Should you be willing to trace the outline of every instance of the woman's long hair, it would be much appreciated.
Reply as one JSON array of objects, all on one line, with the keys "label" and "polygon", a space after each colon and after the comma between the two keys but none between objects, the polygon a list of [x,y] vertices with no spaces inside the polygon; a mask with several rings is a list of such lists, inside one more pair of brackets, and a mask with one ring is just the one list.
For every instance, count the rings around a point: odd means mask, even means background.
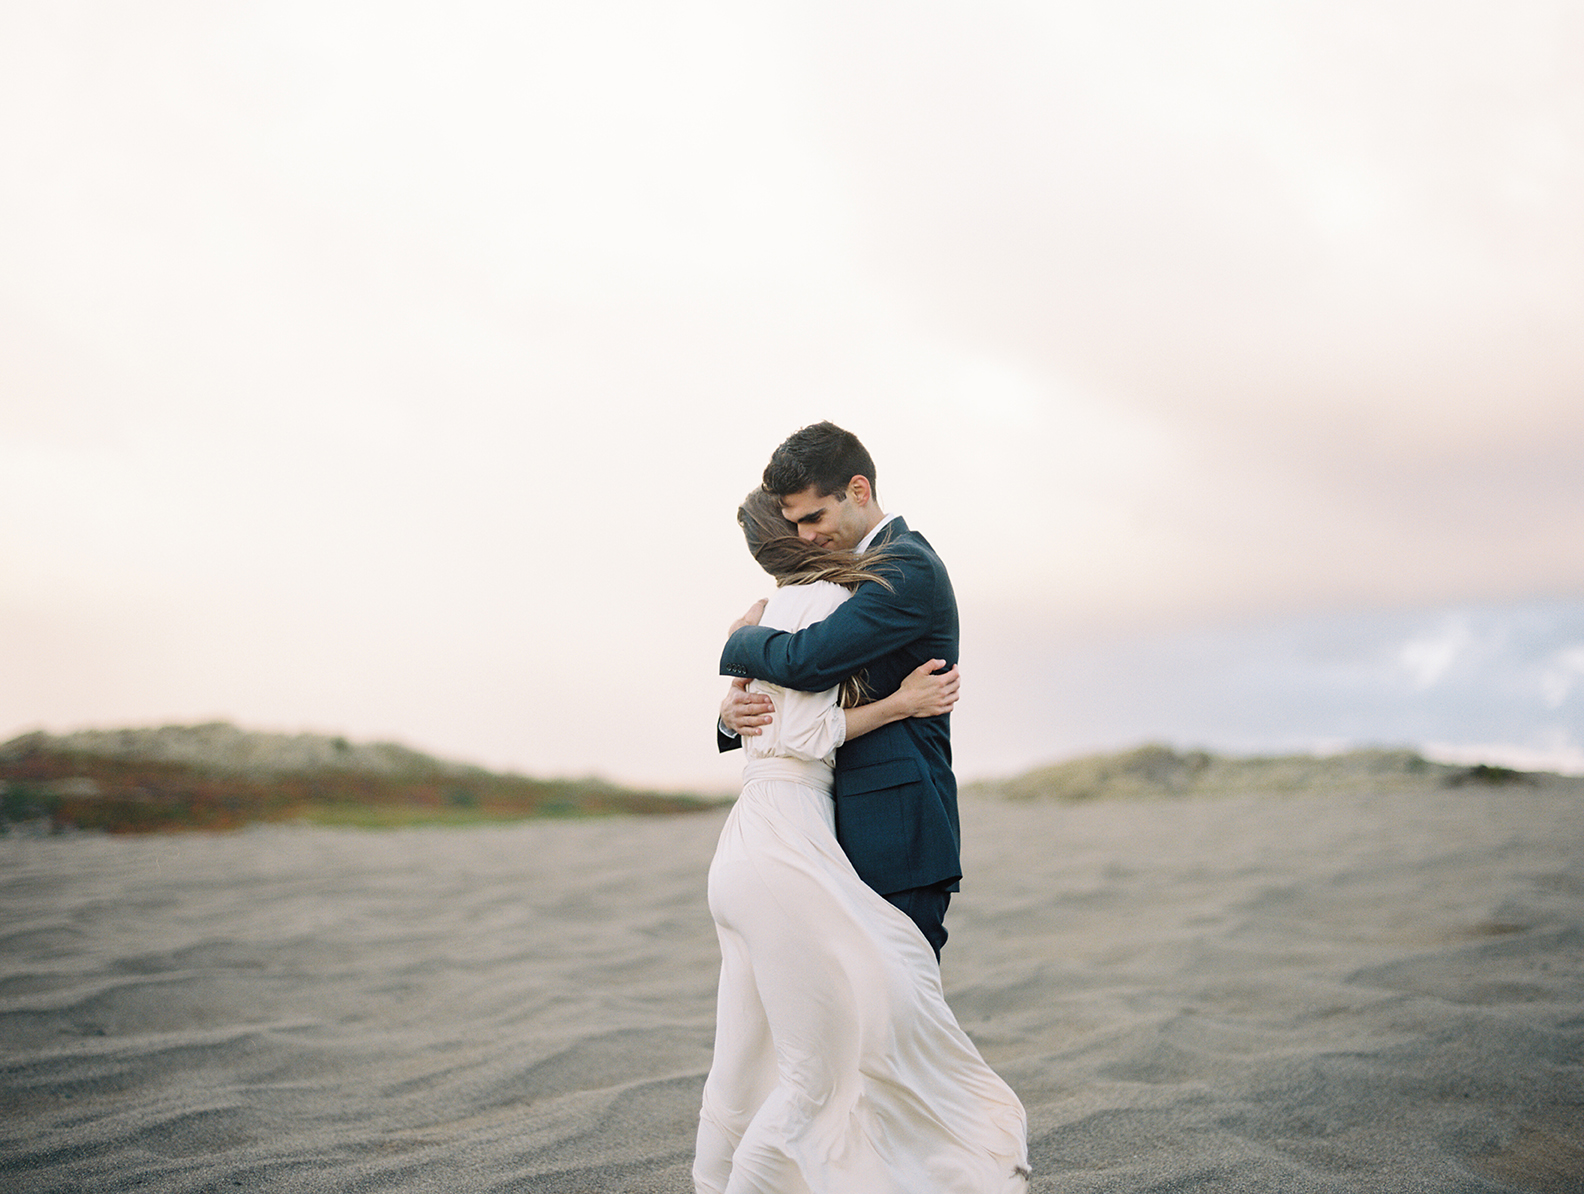
[{"label": "woman's long hair", "polygon": [[[775,579],[777,586],[828,581],[852,590],[865,583],[877,583],[890,590],[891,581],[878,569],[890,559],[882,548],[861,554],[846,550],[828,550],[799,537],[796,524],[783,517],[779,498],[761,487],[747,495],[736,514],[753,559]],[[850,708],[862,702],[866,692],[862,673],[844,680],[838,691],[842,708]]]}]

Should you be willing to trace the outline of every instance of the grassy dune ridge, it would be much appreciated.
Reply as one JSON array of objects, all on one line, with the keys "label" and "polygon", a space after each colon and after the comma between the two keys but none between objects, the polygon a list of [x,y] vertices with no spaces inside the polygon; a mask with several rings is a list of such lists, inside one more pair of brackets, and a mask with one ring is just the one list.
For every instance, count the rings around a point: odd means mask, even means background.
[{"label": "grassy dune ridge", "polygon": [[1099,800],[1144,800],[1209,796],[1419,792],[1440,788],[1521,786],[1574,787],[1584,796],[1584,779],[1478,764],[1470,766],[1436,763],[1409,749],[1372,748],[1325,756],[1307,755],[1227,757],[1196,750],[1183,752],[1158,743],[1119,752],[1086,756],[1035,769],[1013,777],[965,784],[965,795],[1020,801],[1051,801],[1071,803]]},{"label": "grassy dune ridge", "polygon": [[[543,817],[698,811],[721,806],[723,798],[693,793],[629,789],[598,779],[535,779],[441,759],[392,743],[353,743],[336,736],[250,732],[223,722],[192,726],[27,734],[0,745],[0,832],[94,830],[116,833],[235,829],[251,823],[291,821],[361,827],[498,822]],[[964,796],[1023,802],[1174,799],[1210,796],[1421,792],[1467,785],[1571,788],[1584,797],[1584,779],[1484,765],[1460,766],[1433,762],[1408,749],[1365,749],[1332,756],[1229,757],[1153,744],[1115,753],[1093,755],[1041,767],[1013,777],[966,784]]]},{"label": "grassy dune ridge", "polygon": [[698,811],[720,805],[721,799],[688,793],[635,790],[596,779],[534,779],[435,758],[393,743],[354,744],[340,737],[249,732],[223,722],[202,725],[20,736],[0,746],[0,829],[99,830],[114,833],[236,829],[253,822],[303,821],[316,824],[377,827],[423,824],[465,824],[539,817]]}]

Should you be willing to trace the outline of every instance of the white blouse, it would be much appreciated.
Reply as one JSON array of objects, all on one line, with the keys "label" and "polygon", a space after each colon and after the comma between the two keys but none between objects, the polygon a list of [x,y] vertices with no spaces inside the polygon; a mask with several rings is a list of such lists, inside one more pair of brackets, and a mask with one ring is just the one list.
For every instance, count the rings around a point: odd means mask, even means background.
[{"label": "white blouse", "polygon": [[[770,695],[775,709],[772,719],[759,735],[743,735],[743,747],[748,758],[785,757],[833,764],[835,751],[845,741],[846,725],[844,711],[838,707],[836,687],[817,693],[805,693],[756,679],[748,684],[748,691]],[[833,583],[821,581],[808,584],[780,586],[769,599],[759,625],[786,631],[800,630],[826,617],[850,595],[848,590]]]}]

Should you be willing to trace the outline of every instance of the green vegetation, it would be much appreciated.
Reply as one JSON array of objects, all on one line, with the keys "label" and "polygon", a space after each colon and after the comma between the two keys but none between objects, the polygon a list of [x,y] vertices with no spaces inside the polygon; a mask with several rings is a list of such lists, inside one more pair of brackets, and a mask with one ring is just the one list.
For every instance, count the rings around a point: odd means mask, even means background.
[{"label": "green vegetation", "polygon": [[[599,780],[539,780],[450,763],[392,743],[355,744],[341,738],[250,733],[225,723],[151,730],[85,731],[60,738],[37,732],[0,745],[0,834],[17,825],[123,833],[234,830],[250,823],[294,821],[333,827],[390,828],[422,825],[465,826],[532,818],[699,811],[720,806],[725,800],[692,794],[627,789]],[[1487,765],[1460,766],[1431,762],[1409,749],[1358,750],[1334,756],[1228,757],[1152,744],[1126,751],[1074,759],[1001,780],[969,784],[965,793],[1009,800],[1071,802],[1363,791],[1377,793],[1480,787],[1576,786],[1584,796],[1584,780]]]},{"label": "green vegetation", "polygon": [[1235,795],[1272,795],[1350,791],[1387,792],[1443,788],[1551,784],[1584,785],[1584,781],[1484,764],[1469,766],[1435,763],[1407,749],[1363,749],[1326,757],[1307,755],[1227,757],[1200,751],[1180,752],[1164,745],[1150,744],[1122,752],[1087,756],[1032,770],[1016,777],[967,785],[965,792],[1009,800],[1075,803],[1102,800],[1142,800]]},{"label": "green vegetation", "polygon": [[376,828],[421,825],[471,825],[528,818],[700,811],[723,802],[691,794],[631,790],[597,780],[540,780],[455,767],[392,774],[328,767],[281,773],[262,773],[54,748],[47,742],[12,743],[0,755],[0,833],[19,823],[114,833],[233,830],[254,822],[301,821],[319,825]]}]

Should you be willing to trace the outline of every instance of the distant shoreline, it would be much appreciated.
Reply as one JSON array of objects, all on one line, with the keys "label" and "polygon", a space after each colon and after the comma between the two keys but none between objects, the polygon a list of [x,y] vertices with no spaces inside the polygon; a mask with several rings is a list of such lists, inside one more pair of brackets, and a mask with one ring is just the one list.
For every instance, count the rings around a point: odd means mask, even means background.
[{"label": "distant shoreline", "polygon": [[[392,743],[357,743],[327,735],[264,733],[213,722],[189,726],[24,734],[0,746],[0,833],[48,834],[85,831],[125,834],[232,831],[251,824],[293,822],[319,826],[382,829],[429,825],[459,827],[534,819],[708,811],[729,804],[732,798],[696,792],[628,788],[599,779],[536,779],[441,759]],[[1205,796],[1420,792],[1468,785],[1574,787],[1584,796],[1584,779],[1491,765],[1435,762],[1410,749],[1365,749],[1340,754],[1233,757],[1150,744],[1125,751],[1085,756],[1004,778],[963,784],[964,797],[1066,803],[1112,800],[1158,800]]]},{"label": "distant shoreline", "polygon": [[1327,755],[1226,756],[1198,750],[1181,751],[1159,744],[1148,744],[1124,751],[1091,755],[1037,768],[1012,777],[964,784],[965,794],[1017,801],[1079,802],[1123,799],[1138,800],[1237,795],[1293,795],[1326,792],[1418,792],[1471,785],[1489,787],[1545,785],[1576,788],[1584,796],[1584,778],[1476,762],[1466,764],[1433,761],[1409,748],[1367,748]]},{"label": "distant shoreline", "polygon": [[720,806],[723,799],[690,792],[668,792],[629,788],[598,779],[538,779],[442,760],[392,743],[354,744],[340,737],[259,733],[218,722],[192,726],[83,731],[68,735],[25,734],[0,746],[0,832],[100,831],[115,834],[232,831],[254,823],[300,822],[324,827],[391,828],[421,825],[462,826],[542,818],[697,812]]}]

